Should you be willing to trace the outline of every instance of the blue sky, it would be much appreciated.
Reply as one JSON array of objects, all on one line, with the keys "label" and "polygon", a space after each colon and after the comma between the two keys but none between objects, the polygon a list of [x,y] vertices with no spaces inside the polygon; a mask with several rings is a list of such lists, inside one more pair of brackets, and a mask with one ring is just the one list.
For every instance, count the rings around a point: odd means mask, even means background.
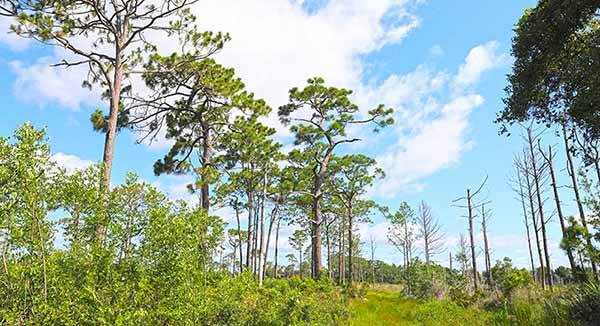
[{"label": "blue sky", "polygon": [[[362,144],[346,148],[346,152],[361,151],[376,157],[389,176],[371,191],[371,197],[395,209],[402,200],[416,207],[420,200],[426,200],[444,227],[449,250],[454,250],[459,233],[466,233],[467,222],[460,209],[451,206],[452,200],[463,195],[467,187],[475,188],[487,174],[489,178],[486,192],[493,210],[490,233],[494,261],[508,254],[518,265],[526,266],[528,260],[519,204],[508,186],[513,154],[522,147],[519,137],[498,136],[498,126],[493,123],[497,111],[501,108],[505,76],[510,70],[511,60],[509,54],[513,26],[527,6],[535,6],[535,1],[416,0],[330,1],[271,0],[225,1],[198,1],[193,9],[201,28],[230,32],[233,39],[217,57],[219,61],[235,68],[248,87],[275,108],[285,102],[289,87],[302,86],[307,77],[323,76],[330,84],[355,89],[353,100],[366,110],[381,102],[396,108],[396,125],[374,136],[362,130],[353,131],[365,139]],[[103,136],[92,131],[88,118],[95,108],[107,108],[96,93],[79,88],[84,71],[50,69],[49,64],[66,55],[62,50],[44,47],[6,34],[10,22],[0,17],[0,95],[3,113],[0,123],[0,135],[7,137],[18,124],[29,121],[40,127],[46,126],[55,158],[59,163],[75,168],[101,159]],[[185,191],[186,177],[154,177],[151,164],[168,150],[167,143],[136,144],[136,135],[125,132],[117,137],[113,183],[119,183],[128,171],[134,170],[142,177],[176,198],[191,198]],[[364,239],[373,234],[378,243],[377,257],[399,263],[400,257],[386,242],[386,223],[379,217],[374,217],[374,224],[360,227]],[[272,115],[265,122],[277,128],[279,141],[289,145],[289,134]],[[552,245],[557,247],[558,225],[554,219],[550,224]],[[569,192],[563,189],[568,214],[576,211]],[[173,44],[169,39],[157,37],[156,42],[163,48],[172,50]],[[554,251],[554,265],[564,264],[565,260],[561,253]],[[558,139],[547,135],[547,144],[560,144]],[[446,262],[446,253],[436,258],[442,263]],[[224,219],[228,219],[228,210],[223,210]]]}]

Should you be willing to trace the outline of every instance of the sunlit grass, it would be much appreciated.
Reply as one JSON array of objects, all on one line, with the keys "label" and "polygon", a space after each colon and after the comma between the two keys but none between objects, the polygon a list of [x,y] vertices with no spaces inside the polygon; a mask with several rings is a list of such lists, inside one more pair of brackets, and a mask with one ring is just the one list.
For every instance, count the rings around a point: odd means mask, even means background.
[{"label": "sunlit grass", "polygon": [[351,304],[352,317],[350,325],[358,326],[363,325],[375,326],[384,325],[417,325],[411,315],[411,311],[417,307],[418,303],[414,300],[404,298],[400,296],[399,292],[395,292],[382,290],[369,290],[366,297],[354,300]]},{"label": "sunlit grass", "polygon": [[390,288],[380,287],[375,287],[368,291],[366,297],[353,300],[350,305],[351,317],[350,325],[357,326],[418,325],[433,326],[444,325],[461,326],[465,325],[474,326],[491,325],[492,317],[490,313],[478,308],[463,308],[448,300],[439,300],[422,301],[403,297],[399,291],[395,291]]}]

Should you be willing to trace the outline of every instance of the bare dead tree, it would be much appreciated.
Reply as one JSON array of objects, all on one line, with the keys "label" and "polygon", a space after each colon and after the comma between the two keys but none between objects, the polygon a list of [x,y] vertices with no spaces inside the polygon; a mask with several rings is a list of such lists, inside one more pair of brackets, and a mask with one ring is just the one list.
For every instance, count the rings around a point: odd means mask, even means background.
[{"label": "bare dead tree", "polygon": [[469,263],[469,259],[467,251],[467,242],[463,234],[460,234],[459,248],[459,252],[455,255],[457,260],[461,265],[462,272],[465,277],[467,276],[467,272]]},{"label": "bare dead tree", "polygon": [[488,179],[487,175],[481,184],[474,193],[468,188],[467,188],[465,197],[461,197],[454,200],[453,203],[461,202],[462,201],[466,201],[466,205],[454,205],[458,207],[467,209],[467,216],[469,224],[470,249],[471,253],[471,261],[473,272],[473,284],[475,291],[478,287],[478,277],[476,259],[476,251],[474,235],[474,220],[477,215],[473,213],[475,208],[482,204],[477,202],[476,197],[481,191],[485,185]]},{"label": "bare dead tree", "polygon": [[540,245],[540,238],[539,233],[540,229],[538,226],[538,218],[536,213],[536,209],[533,185],[530,169],[529,158],[526,147],[523,150],[523,155],[517,163],[518,167],[523,175],[525,181],[526,197],[529,203],[530,215],[533,225],[536,246],[539,260],[540,268],[541,275],[539,275],[539,281],[544,289],[546,285],[545,278],[545,273],[544,262],[542,253],[542,249]]},{"label": "bare dead tree", "polygon": [[432,213],[431,208],[424,200],[420,202],[417,220],[419,227],[419,236],[423,239],[424,245],[423,251],[425,258],[426,268],[429,269],[431,258],[441,252],[443,236],[439,222]]},{"label": "bare dead tree", "polygon": [[493,281],[491,267],[490,246],[489,248],[488,236],[487,232],[489,219],[491,215],[491,210],[486,209],[485,203],[482,203],[480,210],[482,219],[481,222],[483,235],[484,245],[484,257],[487,279],[488,285],[491,287],[493,283],[491,282]]},{"label": "bare dead tree", "polygon": [[539,166],[539,162],[535,154],[535,140],[537,140],[540,135],[533,136],[532,127],[526,128],[528,148],[530,156],[530,160],[532,176],[534,182],[537,201],[539,218],[542,235],[544,253],[546,265],[546,276],[549,288],[552,288],[553,284],[552,270],[550,260],[549,250],[547,238],[546,225],[547,221],[545,220],[542,196],[542,182],[541,180],[544,176],[544,166]]},{"label": "bare dead tree", "polygon": [[[562,210],[558,189],[557,181],[554,168],[553,161],[554,156],[552,146],[548,146],[548,150],[546,154],[541,146],[541,145],[538,139],[538,149],[541,155],[544,159],[548,167],[551,178],[551,186],[552,186],[556,209],[558,215],[562,233],[564,238],[566,236],[565,231],[566,227],[565,223],[565,219]],[[567,248],[566,251],[570,266],[573,273],[578,270],[571,248]]]},{"label": "bare dead tree", "polygon": [[377,247],[375,243],[375,240],[372,234],[371,234],[369,238],[370,244],[371,260],[370,258],[371,272],[372,278],[371,276],[372,282],[374,284],[376,279],[375,272],[375,251]]},{"label": "bare dead tree", "polygon": [[531,243],[530,228],[529,219],[526,206],[526,197],[524,191],[524,187],[522,179],[522,175],[521,162],[519,156],[515,156],[513,160],[514,164],[516,168],[516,180],[512,183],[517,183],[511,187],[518,195],[518,199],[521,204],[523,215],[523,222],[525,226],[528,246],[528,250],[530,259],[532,276],[535,281],[536,277],[536,271],[534,261],[532,248]]}]

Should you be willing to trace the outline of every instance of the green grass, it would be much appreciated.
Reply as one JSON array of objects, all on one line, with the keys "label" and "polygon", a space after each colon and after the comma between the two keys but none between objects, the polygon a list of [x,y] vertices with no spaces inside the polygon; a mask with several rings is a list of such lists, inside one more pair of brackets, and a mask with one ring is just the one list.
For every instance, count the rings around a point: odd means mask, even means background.
[{"label": "green grass", "polygon": [[352,316],[350,325],[357,326],[366,325],[370,326],[397,325],[418,325],[413,318],[411,311],[415,309],[419,304],[416,300],[402,298],[398,292],[390,292],[379,290],[370,290],[367,294],[365,298],[360,298],[352,301],[350,307],[352,312]]},{"label": "green grass", "polygon": [[350,325],[357,326],[363,326],[396,325],[400,326],[409,325],[429,325],[433,326],[444,325],[460,326],[464,325],[481,326],[491,324],[491,314],[478,308],[463,308],[447,300],[443,301],[432,300],[430,301],[419,301],[402,297],[398,292],[394,292],[383,290],[369,290],[365,298],[354,299],[350,304],[351,318]]}]

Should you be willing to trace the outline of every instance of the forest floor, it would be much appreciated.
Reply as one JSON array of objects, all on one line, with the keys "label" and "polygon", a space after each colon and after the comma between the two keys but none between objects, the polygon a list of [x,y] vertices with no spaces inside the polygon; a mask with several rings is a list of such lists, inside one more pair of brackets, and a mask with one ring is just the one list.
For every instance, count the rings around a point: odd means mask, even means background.
[{"label": "forest floor", "polygon": [[355,326],[380,326],[397,325],[401,326],[408,325],[419,325],[411,312],[420,304],[415,300],[404,298],[398,292],[385,289],[370,289],[367,293],[366,297],[357,299],[351,302],[350,310],[352,314],[350,325]]}]

